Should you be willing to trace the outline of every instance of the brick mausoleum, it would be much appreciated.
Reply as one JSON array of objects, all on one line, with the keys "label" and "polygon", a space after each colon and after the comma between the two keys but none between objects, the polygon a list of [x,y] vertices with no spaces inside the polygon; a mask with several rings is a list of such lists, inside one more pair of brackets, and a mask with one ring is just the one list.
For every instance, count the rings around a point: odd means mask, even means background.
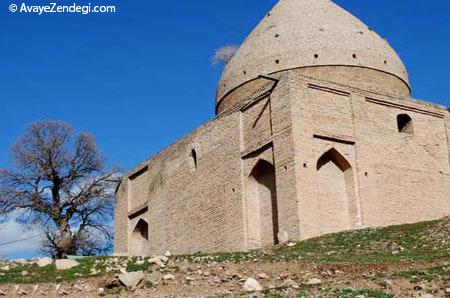
[{"label": "brick mausoleum", "polygon": [[168,250],[177,254],[225,251],[244,251],[273,245],[288,240],[298,240],[338,231],[413,222],[438,218],[450,214],[450,111],[443,106],[411,98],[407,71],[400,58],[387,42],[354,16],[328,0],[280,0],[248,37],[234,57],[226,66],[217,91],[216,117],[143,163],[125,175],[116,192],[115,249],[116,254],[139,255],[156,254]]}]

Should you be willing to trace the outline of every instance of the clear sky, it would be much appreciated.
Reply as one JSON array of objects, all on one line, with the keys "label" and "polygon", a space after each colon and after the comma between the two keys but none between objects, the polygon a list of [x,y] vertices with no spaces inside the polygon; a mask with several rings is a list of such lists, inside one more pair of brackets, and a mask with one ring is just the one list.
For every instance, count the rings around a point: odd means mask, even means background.
[{"label": "clear sky", "polygon": [[[28,123],[42,119],[60,119],[69,122],[75,129],[93,133],[109,162],[119,165],[128,170],[214,116],[214,98],[216,85],[223,67],[212,65],[211,59],[216,49],[228,44],[240,44],[250,31],[274,4],[277,0],[199,0],[195,1],[177,0],[167,1],[143,0],[139,1],[91,0],[96,4],[116,5],[117,12],[113,14],[72,15],[66,14],[29,15],[9,12],[8,7],[11,3],[21,4],[20,0],[1,0],[0,13],[0,167],[9,166],[8,158],[9,148]],[[414,97],[450,106],[450,2],[446,0],[423,1],[419,0],[340,0],[336,2],[351,12],[388,40],[398,52],[408,68]],[[0,243],[11,239],[11,232],[7,236],[4,227],[0,232]],[[14,256],[24,254],[24,243],[12,250]],[[42,4],[52,2],[45,0],[25,0],[27,4]],[[12,255],[0,246],[0,254]],[[58,3],[67,4],[74,1],[65,0]],[[87,0],[80,0],[77,4],[86,4]]]}]

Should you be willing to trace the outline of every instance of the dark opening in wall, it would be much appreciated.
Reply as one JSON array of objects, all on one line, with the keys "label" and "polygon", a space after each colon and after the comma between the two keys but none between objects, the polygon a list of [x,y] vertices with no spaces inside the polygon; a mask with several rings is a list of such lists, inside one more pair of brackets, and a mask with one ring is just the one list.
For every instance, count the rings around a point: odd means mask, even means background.
[{"label": "dark opening in wall", "polygon": [[320,55],[316,54],[315,53],[314,58],[318,58],[319,56]]},{"label": "dark opening in wall", "polygon": [[409,115],[405,114],[399,114],[397,117],[398,132],[405,133],[413,134],[414,130],[413,129],[413,123],[412,119]]},{"label": "dark opening in wall", "polygon": [[354,54],[352,55],[355,60],[357,57],[357,56],[358,55]]},{"label": "dark opening in wall", "polygon": [[192,149],[190,154],[192,165],[194,170],[197,170],[198,165],[197,154],[195,150],[193,149]]}]

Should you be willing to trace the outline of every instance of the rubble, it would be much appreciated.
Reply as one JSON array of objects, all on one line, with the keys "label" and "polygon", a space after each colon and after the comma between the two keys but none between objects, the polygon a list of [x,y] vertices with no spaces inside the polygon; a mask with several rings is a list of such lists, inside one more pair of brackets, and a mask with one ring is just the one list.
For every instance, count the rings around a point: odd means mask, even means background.
[{"label": "rubble", "polygon": [[56,260],[55,261],[56,269],[59,270],[66,270],[70,269],[79,265],[79,262],[78,262],[74,260],[66,259],[58,259]]},{"label": "rubble", "polygon": [[262,291],[263,289],[259,282],[252,278],[248,278],[245,282],[243,289],[248,292]]},{"label": "rubble", "polygon": [[145,277],[143,271],[136,271],[138,272],[133,272],[123,273],[118,276],[119,279],[122,284],[128,288],[132,289],[136,287]]}]

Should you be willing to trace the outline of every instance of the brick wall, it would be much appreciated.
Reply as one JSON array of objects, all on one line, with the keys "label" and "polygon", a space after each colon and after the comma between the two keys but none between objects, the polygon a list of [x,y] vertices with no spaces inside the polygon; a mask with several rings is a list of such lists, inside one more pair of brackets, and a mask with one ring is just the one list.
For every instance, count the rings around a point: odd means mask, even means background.
[{"label": "brick wall", "polygon": [[[163,253],[166,249],[178,254],[199,252],[236,251],[252,248],[261,239],[263,244],[270,241],[270,235],[275,229],[266,228],[271,222],[269,201],[253,203],[255,191],[266,199],[271,197],[266,190],[256,183],[252,172],[261,160],[274,166],[279,238],[303,239],[342,229],[389,225],[436,218],[450,214],[450,200],[448,196],[450,188],[450,113],[442,107],[410,98],[403,82],[393,76],[367,69],[337,66],[320,68],[292,70],[276,74],[277,80],[263,79],[242,87],[242,99],[239,103],[239,88],[233,92],[233,99],[226,104],[228,110],[135,168],[123,180],[116,193],[115,252],[121,254],[132,253],[133,231],[140,220],[145,220],[149,225],[147,254]],[[397,119],[398,114],[408,114],[412,119],[413,133],[398,132]],[[390,88],[396,91],[388,95]]]},{"label": "brick wall", "polygon": [[[290,76],[293,117],[293,136],[296,147],[296,170],[301,228],[301,239],[319,235],[324,232],[320,219],[327,215],[320,207],[321,201],[316,164],[321,155],[331,148],[336,148],[349,162],[354,172],[355,212],[352,228],[363,226],[382,226],[438,218],[450,213],[450,199],[447,194],[450,189],[450,179],[448,167],[448,156],[449,148],[446,142],[445,122],[443,118],[445,111],[442,107],[421,101],[362,90],[358,88],[305,77],[303,72],[291,71]],[[399,133],[397,125],[397,115],[407,113],[413,120],[414,134]],[[328,217],[328,221],[337,220],[337,216]],[[349,74],[349,78],[354,78],[357,74]]]}]

